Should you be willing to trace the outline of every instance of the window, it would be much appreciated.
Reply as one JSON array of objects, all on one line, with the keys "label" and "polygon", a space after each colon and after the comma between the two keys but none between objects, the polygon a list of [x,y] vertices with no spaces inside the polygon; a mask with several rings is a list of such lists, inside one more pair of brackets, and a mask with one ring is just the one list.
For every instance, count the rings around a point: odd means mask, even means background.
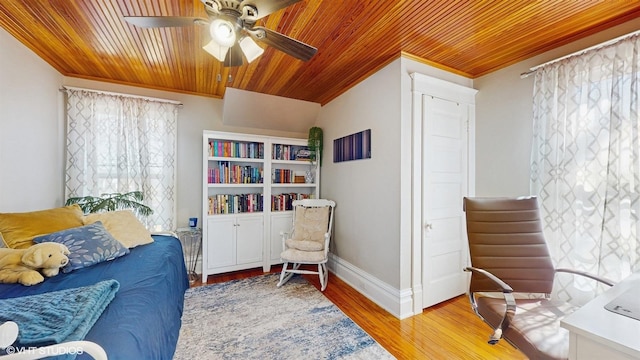
[{"label": "window", "polygon": [[[531,168],[531,189],[539,198],[545,225],[545,232],[556,266],[577,268],[614,280],[620,280],[640,269],[640,60],[638,56],[640,41],[636,35],[607,46],[542,67],[536,71],[534,83],[534,133]],[[559,288],[572,298],[579,297],[581,292],[593,291],[594,284],[585,279],[583,283],[573,283],[571,279]]]},{"label": "window", "polygon": [[170,230],[175,228],[176,128],[177,122],[178,104],[167,101],[143,99],[139,97],[70,88],[67,92],[67,144],[65,194],[66,198],[77,196],[97,196],[107,193],[120,193],[139,190],[143,192],[146,204],[154,210],[154,214],[141,220],[152,231]]}]

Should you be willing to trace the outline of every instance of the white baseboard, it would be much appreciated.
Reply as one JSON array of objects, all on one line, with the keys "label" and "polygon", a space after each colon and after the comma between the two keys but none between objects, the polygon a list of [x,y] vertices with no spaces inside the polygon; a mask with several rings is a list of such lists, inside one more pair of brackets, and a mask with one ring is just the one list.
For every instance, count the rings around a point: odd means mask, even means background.
[{"label": "white baseboard", "polygon": [[399,290],[382,281],[335,255],[330,253],[328,265],[330,271],[336,276],[348,284],[369,299],[399,319],[403,319],[414,315],[413,308],[412,293],[411,289]]}]

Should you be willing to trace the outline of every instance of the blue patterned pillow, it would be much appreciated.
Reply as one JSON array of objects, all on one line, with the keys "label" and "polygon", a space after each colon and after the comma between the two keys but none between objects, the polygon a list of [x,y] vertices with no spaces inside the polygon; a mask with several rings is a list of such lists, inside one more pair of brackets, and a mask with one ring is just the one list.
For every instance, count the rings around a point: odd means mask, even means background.
[{"label": "blue patterned pillow", "polygon": [[46,235],[37,237],[32,240],[36,243],[49,242],[60,243],[66,245],[70,252],[69,259],[69,263],[62,268],[63,273],[67,273],[80,268],[87,267],[105,261],[111,260],[129,253],[129,249],[116,240],[104,227],[102,222],[98,221],[88,225],[64,230]]}]

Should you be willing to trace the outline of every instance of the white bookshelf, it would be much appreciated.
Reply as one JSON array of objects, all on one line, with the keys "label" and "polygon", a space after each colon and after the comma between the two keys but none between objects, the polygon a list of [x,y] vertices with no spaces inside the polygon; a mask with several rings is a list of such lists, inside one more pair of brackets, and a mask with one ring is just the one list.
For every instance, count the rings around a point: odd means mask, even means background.
[{"label": "white bookshelf", "polygon": [[[272,265],[280,263],[279,255],[282,250],[280,231],[289,231],[292,223],[292,213],[286,205],[296,198],[303,197],[319,198],[320,171],[317,163],[295,158],[298,151],[306,148],[307,139],[272,137],[227,132],[203,131],[203,163],[202,280],[206,283],[208,275],[262,266],[266,273]],[[313,175],[313,182],[296,183],[296,175],[299,182],[309,170]],[[272,199],[279,200],[277,205],[272,204]]]}]

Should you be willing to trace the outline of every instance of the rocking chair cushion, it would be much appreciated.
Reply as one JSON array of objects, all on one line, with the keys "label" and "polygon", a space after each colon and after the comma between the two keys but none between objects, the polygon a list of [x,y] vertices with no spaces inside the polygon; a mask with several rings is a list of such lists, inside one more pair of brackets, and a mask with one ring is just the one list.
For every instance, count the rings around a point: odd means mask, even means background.
[{"label": "rocking chair cushion", "polygon": [[291,248],[304,251],[322,251],[324,246],[323,242],[316,241],[288,239],[285,241],[287,248]]},{"label": "rocking chair cushion", "polygon": [[316,263],[321,262],[325,260],[325,255],[324,251],[304,251],[293,249],[287,249],[281,253],[281,257],[283,261],[294,263],[302,263],[309,262]]},{"label": "rocking chair cushion", "polygon": [[324,247],[324,236],[327,230],[327,224],[329,220],[329,207],[308,207],[298,206],[295,212],[293,240],[304,240],[320,242]]},{"label": "rocking chair cushion", "polygon": [[[508,339],[513,345],[528,355],[534,351],[539,351],[540,355],[539,359],[567,359],[569,350],[568,331],[560,326],[560,320],[578,308],[566,302],[543,299],[516,299],[516,314],[513,318],[511,326],[503,333],[503,337]],[[504,299],[480,296],[477,298],[478,312],[494,329],[500,324],[505,311],[505,304]]]}]

